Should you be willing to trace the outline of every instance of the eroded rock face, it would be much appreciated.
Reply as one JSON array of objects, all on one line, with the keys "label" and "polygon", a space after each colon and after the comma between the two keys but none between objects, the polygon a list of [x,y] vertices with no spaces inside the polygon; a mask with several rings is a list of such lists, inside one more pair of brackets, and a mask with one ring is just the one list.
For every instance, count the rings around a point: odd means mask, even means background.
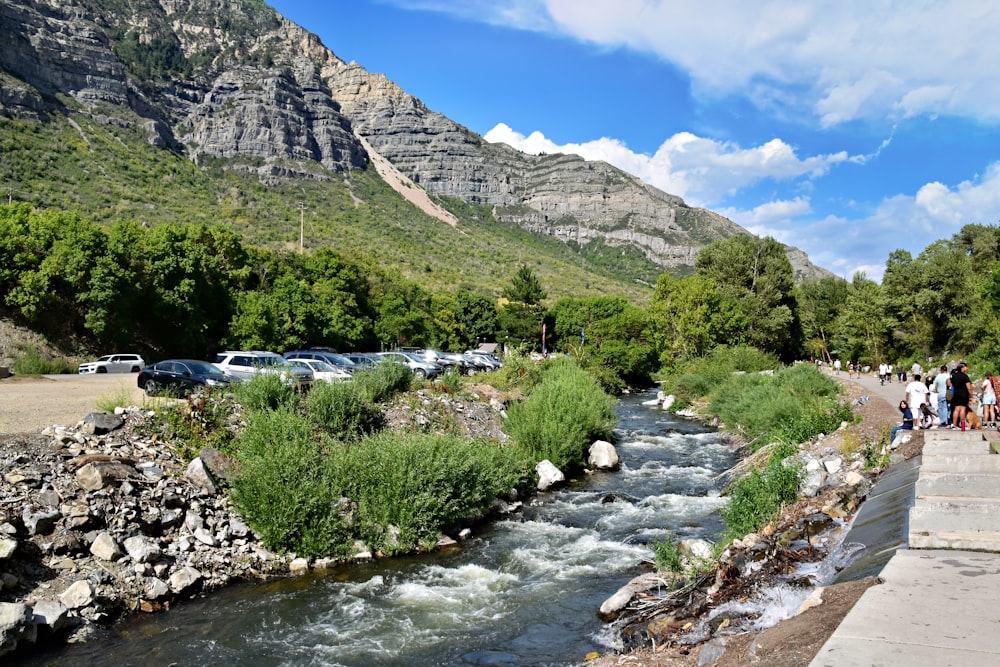
[{"label": "eroded rock face", "polygon": [[[151,144],[184,155],[198,165],[208,158],[224,159],[223,167],[252,174],[265,183],[301,178],[325,180],[341,170],[366,169],[369,157],[361,138],[413,182],[431,193],[492,206],[495,219],[570,243],[602,242],[612,247],[634,247],[659,267],[691,267],[698,250],[708,242],[747,232],[731,221],[708,210],[696,208],[604,162],[591,162],[574,155],[528,155],[503,144],[493,144],[428,107],[385,77],[339,59],[318,38],[261,4],[216,0],[133,0],[125,5],[77,0],[5,0],[0,6],[0,68],[13,76],[0,76],[0,116],[40,119],[48,112],[71,114],[55,93],[71,96],[91,119],[104,124],[139,129]],[[800,250],[787,249],[797,279],[823,274]],[[220,16],[227,16],[228,29],[221,27]]]}]

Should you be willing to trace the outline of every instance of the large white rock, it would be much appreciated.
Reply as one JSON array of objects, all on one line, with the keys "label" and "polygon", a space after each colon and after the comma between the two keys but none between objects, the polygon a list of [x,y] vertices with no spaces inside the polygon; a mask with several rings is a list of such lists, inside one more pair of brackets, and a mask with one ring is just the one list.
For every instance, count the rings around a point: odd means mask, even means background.
[{"label": "large white rock", "polygon": [[17,548],[18,544],[17,540],[12,538],[2,537],[0,540],[0,560],[4,560],[8,559],[13,555]]},{"label": "large white rock", "polygon": [[536,472],[539,477],[537,488],[540,491],[544,491],[556,484],[565,481],[565,476],[556,466],[546,459],[540,462],[536,466]]},{"label": "large white rock", "polygon": [[167,584],[159,578],[154,577],[149,580],[144,589],[144,595],[147,600],[156,600],[167,596],[171,592]]},{"label": "large white rock", "polygon": [[105,561],[114,561],[121,557],[123,553],[119,545],[113,537],[107,532],[102,532],[94,541],[90,548],[90,552],[96,557]]},{"label": "large white rock", "polygon": [[52,631],[56,631],[60,629],[65,625],[68,615],[68,609],[65,605],[58,601],[52,600],[42,600],[35,603],[32,609],[33,621],[36,625],[41,625],[46,627]]},{"label": "large white rock", "polygon": [[93,602],[95,595],[92,585],[86,580],[79,580],[67,588],[60,596],[59,600],[67,607],[71,609],[76,609],[88,606]]},{"label": "large white rock", "polygon": [[675,396],[671,394],[665,397],[662,404],[662,409],[667,410],[671,408],[676,400]]},{"label": "large white rock", "polygon": [[178,594],[183,593],[198,583],[202,577],[202,573],[193,567],[187,566],[172,574],[169,579],[169,584],[172,591]]},{"label": "large white rock", "polygon": [[601,440],[593,442],[589,450],[588,465],[593,468],[605,470],[615,470],[619,468],[619,457],[615,448],[611,443]]},{"label": "large white rock", "polygon": [[200,458],[195,458],[188,466],[185,472],[184,477],[193,484],[198,487],[205,493],[211,495],[216,495],[220,490],[211,475]]},{"label": "large white rock", "polygon": [[149,563],[154,562],[160,558],[161,552],[159,545],[144,537],[140,536],[133,536],[125,540],[124,546],[130,557],[137,563]]}]

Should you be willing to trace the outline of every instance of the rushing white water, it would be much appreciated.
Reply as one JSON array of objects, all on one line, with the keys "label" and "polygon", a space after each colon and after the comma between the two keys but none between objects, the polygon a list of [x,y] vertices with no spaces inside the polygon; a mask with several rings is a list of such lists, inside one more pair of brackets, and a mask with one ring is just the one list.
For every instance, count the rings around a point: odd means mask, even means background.
[{"label": "rushing white water", "polygon": [[638,396],[621,401],[618,442],[621,470],[584,476],[564,489],[535,498],[516,517],[489,525],[457,550],[350,566],[329,574],[238,586],[178,606],[169,612],[126,625],[113,641],[63,650],[52,664],[163,665],[577,665],[589,651],[607,651],[614,639],[595,615],[601,603],[638,572],[652,556],[649,543],[668,535],[676,539],[714,536],[723,527],[716,513],[722,503],[716,477],[734,463],[733,453],[704,427],[639,404],[649,396]]}]

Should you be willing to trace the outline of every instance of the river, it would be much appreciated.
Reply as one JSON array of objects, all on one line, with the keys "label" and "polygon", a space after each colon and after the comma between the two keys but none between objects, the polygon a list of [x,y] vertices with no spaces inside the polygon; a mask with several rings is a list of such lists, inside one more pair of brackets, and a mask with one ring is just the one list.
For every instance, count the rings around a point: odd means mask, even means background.
[{"label": "river", "polygon": [[735,453],[706,426],[642,405],[652,393],[624,397],[618,404],[619,426],[616,435],[622,470],[585,476],[552,493],[541,494],[511,518],[481,527],[457,549],[437,553],[347,566],[330,573],[233,586],[165,612],[121,624],[112,637],[72,647],[28,663],[34,665],[372,665],[576,665],[591,651],[610,652],[615,640],[595,614],[602,602],[638,573],[653,556],[648,545],[668,535],[675,539],[712,538],[724,528],[716,511],[723,505],[716,476],[736,463]]}]

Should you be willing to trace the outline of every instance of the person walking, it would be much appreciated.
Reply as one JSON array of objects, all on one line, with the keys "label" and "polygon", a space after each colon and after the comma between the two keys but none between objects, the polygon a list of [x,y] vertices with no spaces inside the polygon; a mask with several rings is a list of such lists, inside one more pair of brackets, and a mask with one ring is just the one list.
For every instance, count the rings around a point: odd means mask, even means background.
[{"label": "person walking", "polygon": [[971,397],[973,393],[973,386],[969,377],[966,372],[968,370],[968,366],[965,362],[961,362],[953,372],[951,377],[953,396],[951,401],[952,411],[952,428],[961,428],[965,431],[966,421],[966,415]]},{"label": "person walking", "polygon": [[997,397],[995,390],[992,373],[987,372],[986,376],[981,385],[983,412],[983,428],[989,428],[996,429],[997,407]]},{"label": "person walking", "polygon": [[942,426],[947,426],[951,424],[951,419],[949,403],[947,396],[947,391],[951,384],[951,378],[946,365],[942,365],[938,373],[933,380],[937,394],[937,410]]},{"label": "person walking", "polygon": [[[925,383],[921,381],[920,374],[915,374],[911,381],[906,387],[906,399],[912,411],[914,416],[922,414],[922,406],[926,403],[928,391]],[[920,429],[920,424],[915,419],[914,428]]]}]

